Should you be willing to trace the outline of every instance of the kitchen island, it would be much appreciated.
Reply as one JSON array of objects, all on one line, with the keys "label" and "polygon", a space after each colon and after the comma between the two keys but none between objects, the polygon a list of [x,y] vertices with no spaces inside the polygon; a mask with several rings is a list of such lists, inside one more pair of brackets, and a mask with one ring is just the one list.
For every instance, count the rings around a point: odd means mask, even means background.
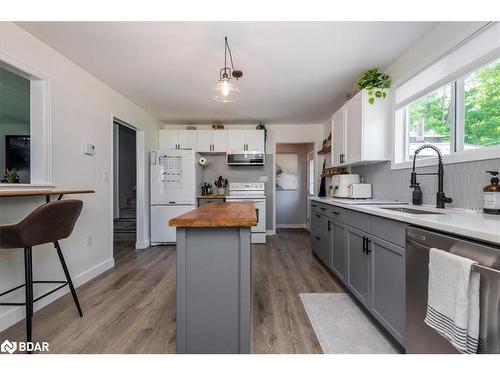
[{"label": "kitchen island", "polygon": [[251,299],[251,261],[250,254],[251,234],[250,229],[258,223],[254,203],[241,203],[210,203],[170,220],[169,225],[176,228],[177,254],[177,353],[250,353]]}]

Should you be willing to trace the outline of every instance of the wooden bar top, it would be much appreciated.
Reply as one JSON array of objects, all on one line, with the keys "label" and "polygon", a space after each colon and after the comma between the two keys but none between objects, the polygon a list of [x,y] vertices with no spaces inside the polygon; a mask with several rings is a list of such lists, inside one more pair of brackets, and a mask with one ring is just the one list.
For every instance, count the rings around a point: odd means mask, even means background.
[{"label": "wooden bar top", "polygon": [[233,203],[212,203],[204,205],[187,213],[172,219],[169,222],[169,226],[174,227],[249,227],[257,225],[257,216],[255,206],[252,202],[235,202]]},{"label": "wooden bar top", "polygon": [[57,195],[78,194],[84,194],[95,193],[95,190],[0,190],[0,197],[16,197],[39,196],[52,196]]}]

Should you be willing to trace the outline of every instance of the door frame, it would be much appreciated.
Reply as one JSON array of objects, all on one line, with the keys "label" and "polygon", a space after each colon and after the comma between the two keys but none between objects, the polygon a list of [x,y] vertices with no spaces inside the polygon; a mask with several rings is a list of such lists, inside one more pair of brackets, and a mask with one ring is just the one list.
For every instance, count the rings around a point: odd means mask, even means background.
[{"label": "door frame", "polygon": [[115,168],[118,164],[117,156],[115,154],[114,141],[114,131],[115,123],[132,129],[136,134],[136,238],[135,249],[144,249],[149,247],[148,218],[148,210],[146,197],[145,145],[145,137],[144,130],[136,127],[114,115],[111,115],[111,167],[112,173],[110,174],[111,184],[109,191],[111,199],[111,220],[110,224],[111,228],[111,249],[114,245],[114,233],[113,222],[115,211],[115,186],[118,173],[115,178]]},{"label": "door frame", "polygon": [[[306,154],[306,165],[307,163],[306,170],[307,175],[306,179],[307,181],[306,194],[306,199],[307,199],[312,196],[309,194],[310,178],[310,160],[315,160],[314,164],[315,168],[314,173],[314,189],[316,189],[316,169],[315,152],[313,147],[313,150],[312,150]],[[311,208],[307,201],[306,206],[307,208],[306,227],[309,231],[311,228]],[[312,154],[312,159],[311,157]]]}]

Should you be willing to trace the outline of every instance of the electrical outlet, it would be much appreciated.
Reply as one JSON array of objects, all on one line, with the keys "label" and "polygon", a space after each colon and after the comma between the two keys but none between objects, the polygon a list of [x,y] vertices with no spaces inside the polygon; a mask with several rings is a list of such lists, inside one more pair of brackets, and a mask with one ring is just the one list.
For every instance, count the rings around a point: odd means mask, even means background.
[{"label": "electrical outlet", "polygon": [[92,245],[92,235],[90,234],[89,233],[86,237],[86,246],[88,247]]},{"label": "electrical outlet", "polygon": [[110,181],[110,171],[106,169],[104,170],[103,171],[103,181]]}]

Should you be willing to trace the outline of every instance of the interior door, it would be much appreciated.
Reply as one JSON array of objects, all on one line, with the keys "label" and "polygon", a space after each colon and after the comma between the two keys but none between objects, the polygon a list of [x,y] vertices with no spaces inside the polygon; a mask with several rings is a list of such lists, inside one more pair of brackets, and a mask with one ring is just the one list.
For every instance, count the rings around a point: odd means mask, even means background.
[{"label": "interior door", "polygon": [[197,133],[198,138],[197,151],[200,152],[211,152],[212,139],[212,135],[213,131],[211,130],[198,130]]},{"label": "interior door", "polygon": [[360,93],[351,99],[346,105],[346,109],[345,114],[346,118],[345,135],[346,142],[345,143],[345,157],[346,163],[350,163],[360,161],[362,156],[362,99],[361,91]]},{"label": "interior door", "polygon": [[178,134],[179,142],[179,147],[182,149],[189,149],[196,150],[197,146],[197,135],[196,130],[179,130],[179,136]]},{"label": "interior door", "polygon": [[177,149],[176,145],[178,144],[178,137],[179,131],[177,130],[164,130],[164,129],[159,131],[159,149],[162,150],[166,150]]},{"label": "interior door", "polygon": [[245,150],[246,140],[246,131],[244,130],[228,130],[227,133],[227,147],[228,151],[241,151]]},{"label": "interior door", "polygon": [[227,131],[225,130],[213,130],[212,133],[212,137],[213,151],[216,152],[226,152],[227,150]]},{"label": "interior door", "polygon": [[345,154],[345,129],[344,112],[344,108],[342,107],[333,115],[332,120],[332,135],[333,139],[332,162],[333,166],[341,166],[341,155]]},{"label": "interior door", "polygon": [[246,137],[247,151],[264,151],[264,131],[262,130],[247,130],[246,133]]}]

